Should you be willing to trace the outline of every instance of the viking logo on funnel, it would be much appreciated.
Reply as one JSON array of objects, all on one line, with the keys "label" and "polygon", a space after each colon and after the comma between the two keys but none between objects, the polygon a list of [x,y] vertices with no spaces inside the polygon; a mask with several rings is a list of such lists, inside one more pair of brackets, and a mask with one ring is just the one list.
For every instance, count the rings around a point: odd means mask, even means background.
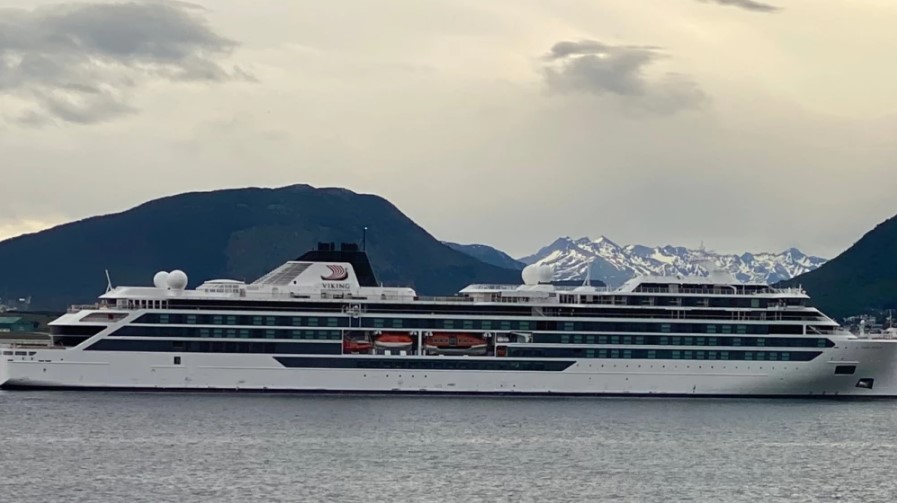
[{"label": "viking logo on funnel", "polygon": [[327,265],[326,267],[331,271],[329,275],[325,276],[321,276],[321,280],[332,281],[342,281],[348,279],[348,273],[347,269],[343,266],[339,265]]}]

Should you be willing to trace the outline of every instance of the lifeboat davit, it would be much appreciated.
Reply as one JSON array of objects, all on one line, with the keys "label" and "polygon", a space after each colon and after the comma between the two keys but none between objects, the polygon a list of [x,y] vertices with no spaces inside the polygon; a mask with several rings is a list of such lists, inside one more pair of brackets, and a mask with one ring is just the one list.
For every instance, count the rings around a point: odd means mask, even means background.
[{"label": "lifeboat davit", "polygon": [[429,354],[452,355],[485,355],[488,347],[485,339],[481,336],[476,334],[462,333],[435,333],[425,338],[425,348]]},{"label": "lifeboat davit", "polygon": [[379,350],[386,350],[395,351],[410,350],[413,344],[413,339],[410,335],[404,334],[398,334],[384,333],[375,338],[374,346]]}]

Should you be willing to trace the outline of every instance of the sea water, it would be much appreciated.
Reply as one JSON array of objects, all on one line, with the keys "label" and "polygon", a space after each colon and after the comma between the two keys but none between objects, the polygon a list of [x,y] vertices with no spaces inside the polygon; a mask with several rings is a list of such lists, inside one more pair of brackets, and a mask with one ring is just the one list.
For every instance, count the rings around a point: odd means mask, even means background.
[{"label": "sea water", "polygon": [[826,401],[798,400],[455,398],[152,393],[49,392],[0,392],[0,502],[96,501],[193,501],[476,502],[635,501],[642,502],[897,501],[897,401]]}]

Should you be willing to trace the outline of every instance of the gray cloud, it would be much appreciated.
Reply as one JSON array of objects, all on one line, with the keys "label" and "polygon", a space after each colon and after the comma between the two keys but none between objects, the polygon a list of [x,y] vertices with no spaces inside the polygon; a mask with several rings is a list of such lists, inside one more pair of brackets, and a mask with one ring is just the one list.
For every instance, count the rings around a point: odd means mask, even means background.
[{"label": "gray cloud", "polygon": [[644,110],[662,113],[671,113],[682,109],[699,107],[708,99],[695,83],[683,75],[669,73],[655,79],[649,79],[644,73],[645,68],[664,56],[655,46],[615,46],[592,40],[577,41],[563,41],[556,43],[544,57],[545,64],[543,74],[549,90],[554,93],[565,94],[615,95]]},{"label": "gray cloud", "polygon": [[705,3],[714,3],[727,6],[731,6],[753,11],[758,12],[774,12],[780,10],[780,8],[776,6],[752,0],[698,0]]},{"label": "gray cloud", "polygon": [[57,120],[85,124],[105,121],[135,111],[127,102],[132,91],[148,80],[191,81],[214,82],[249,76],[238,69],[227,69],[215,60],[230,53],[236,44],[212,31],[202,17],[202,9],[186,3],[142,2],[95,4],[63,4],[31,10],[17,9],[0,9],[0,94],[19,98],[29,105],[25,113],[12,118],[22,123],[35,125]]}]

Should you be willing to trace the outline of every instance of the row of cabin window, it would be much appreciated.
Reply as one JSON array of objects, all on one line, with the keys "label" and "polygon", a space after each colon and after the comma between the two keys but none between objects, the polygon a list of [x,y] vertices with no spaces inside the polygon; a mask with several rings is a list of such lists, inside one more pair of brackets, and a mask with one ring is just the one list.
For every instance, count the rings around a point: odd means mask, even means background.
[{"label": "row of cabin window", "polygon": [[729,297],[694,297],[648,296],[631,296],[629,305],[683,306],[687,307],[748,308],[769,308],[789,306],[793,307],[806,305],[805,299],[797,298],[782,299]]},{"label": "row of cabin window", "polygon": [[689,360],[784,361],[809,361],[821,354],[821,352],[807,351],[718,351],[686,350],[620,349],[557,348],[539,348],[507,347],[507,355],[511,357],[556,358],[600,358],[623,359],[658,359]]},{"label": "row of cabin window", "polygon": [[340,344],[320,342],[294,343],[288,342],[248,342],[226,341],[186,341],[152,340],[103,339],[90,346],[86,350],[107,351],[155,352],[190,352],[213,353],[255,353],[278,354],[342,354],[342,348]]},{"label": "row of cabin window", "polygon": [[528,371],[563,371],[575,362],[569,361],[548,361],[540,362],[507,360],[503,359],[472,359],[458,360],[441,358],[423,359],[387,358],[381,359],[333,358],[335,359],[276,357],[283,365],[293,368],[341,368],[374,369],[421,370],[474,370],[507,371],[513,370]]},{"label": "row of cabin window", "polygon": [[[199,311],[195,313],[147,313],[140,321],[146,323],[159,323],[160,317],[167,319],[167,323],[178,324],[190,323],[204,324],[300,326],[306,322],[298,321],[305,317],[300,316],[207,314],[207,312]],[[780,321],[817,321],[823,318],[818,311],[786,310],[769,311],[762,308],[735,312],[729,311],[690,309],[677,312],[676,316],[680,319],[699,320],[740,319],[758,321],[773,319]],[[460,315],[468,315],[479,314],[493,316],[509,315],[517,309],[510,305],[505,305],[496,313],[496,306],[480,305],[437,305],[412,303],[393,305],[368,305],[368,312],[373,313],[383,312],[385,317],[394,312],[438,314],[456,313]],[[666,306],[642,306],[638,310],[607,307],[580,307],[573,309],[558,306],[545,308],[545,316],[585,317],[670,319],[674,312],[669,310]],[[295,306],[294,311],[320,310],[320,306]],[[312,323],[325,324],[326,316],[312,316]],[[228,306],[216,305],[217,309],[236,309],[242,306]],[[343,320],[336,323],[348,323],[345,316],[339,317],[334,316],[334,320]],[[530,315],[529,310],[520,310],[520,315]],[[271,306],[278,310],[284,310],[287,306]],[[261,308],[265,306],[243,306],[243,310],[254,307]],[[199,309],[203,306],[191,306]]]},{"label": "row of cabin window", "polygon": [[798,337],[728,337],[702,336],[618,335],[566,334],[546,334],[538,333],[533,335],[533,341],[537,343],[552,344],[587,344],[657,345],[666,346],[670,345],[693,346],[738,346],[761,347],[834,347],[834,342],[824,338]]},{"label": "row of cabin window", "polygon": [[[703,323],[661,323],[615,322],[504,320],[441,319],[425,318],[372,318],[361,319],[362,326],[368,328],[384,328],[470,330],[521,330],[619,332],[754,334],[764,335],[770,332],[784,334],[802,334],[804,329],[799,325],[762,325]],[[271,316],[149,313],[140,317],[135,323],[184,324],[239,326],[282,326],[325,327],[332,328],[348,326],[348,317],[325,317]]]},{"label": "row of cabin window", "polygon": [[745,308],[764,309],[788,306],[793,307],[806,305],[805,300],[796,298],[788,299],[753,298],[735,297],[731,296],[723,297],[665,296],[636,295],[616,296],[563,293],[559,297],[561,303],[572,303],[576,302],[589,304],[643,306],[672,306],[695,307],[732,308]]},{"label": "row of cabin window", "polygon": [[698,323],[669,323],[623,322],[556,321],[447,319],[417,318],[409,319],[397,318],[366,318],[362,320],[362,327],[381,329],[397,328],[406,329],[509,331],[509,330],[532,331],[567,331],[620,332],[742,334],[765,335],[770,333],[787,334],[803,334],[803,327],[799,325],[787,325],[781,324],[773,325]]},{"label": "row of cabin window", "polygon": [[244,315],[206,314],[162,313],[147,313],[138,318],[135,323],[216,325],[241,326],[275,326],[332,327],[348,327],[348,317],[320,317],[298,316],[266,316]]},{"label": "row of cabin window", "polygon": [[164,337],[250,339],[288,339],[311,340],[341,340],[341,332],[337,330],[262,329],[213,328],[199,327],[179,327],[125,326],[114,332],[109,336],[136,337]]},{"label": "row of cabin window", "polygon": [[551,314],[546,312],[546,316],[562,315],[576,318],[591,317],[628,319],[635,318],[658,319],[705,320],[739,320],[762,321],[770,320],[783,321],[818,321],[824,318],[822,314],[815,310],[778,310],[774,311],[762,310],[749,310],[735,311],[702,309],[684,310],[671,310],[663,306],[659,307],[643,306],[639,309],[624,309],[605,307],[600,308],[580,307],[573,309],[561,307],[557,313]]}]

